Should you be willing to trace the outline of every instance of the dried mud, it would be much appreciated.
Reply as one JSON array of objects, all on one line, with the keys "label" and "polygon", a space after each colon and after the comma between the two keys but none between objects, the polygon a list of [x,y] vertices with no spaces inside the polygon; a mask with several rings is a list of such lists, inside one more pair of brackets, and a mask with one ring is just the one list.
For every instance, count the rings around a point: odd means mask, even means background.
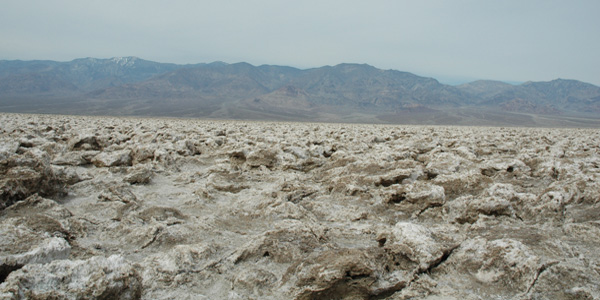
[{"label": "dried mud", "polygon": [[600,299],[600,261],[597,255],[600,243],[600,130],[560,129],[400,126],[117,118],[0,114],[0,299]]}]

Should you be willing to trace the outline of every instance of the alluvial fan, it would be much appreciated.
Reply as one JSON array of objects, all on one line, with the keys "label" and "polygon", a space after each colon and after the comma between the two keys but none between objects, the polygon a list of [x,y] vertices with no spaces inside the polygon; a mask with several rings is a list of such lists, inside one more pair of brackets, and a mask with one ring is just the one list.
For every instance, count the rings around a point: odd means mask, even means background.
[{"label": "alluvial fan", "polygon": [[0,299],[470,299],[600,299],[600,260],[597,254],[600,243],[600,129],[440,127],[257,122],[0,114]]}]

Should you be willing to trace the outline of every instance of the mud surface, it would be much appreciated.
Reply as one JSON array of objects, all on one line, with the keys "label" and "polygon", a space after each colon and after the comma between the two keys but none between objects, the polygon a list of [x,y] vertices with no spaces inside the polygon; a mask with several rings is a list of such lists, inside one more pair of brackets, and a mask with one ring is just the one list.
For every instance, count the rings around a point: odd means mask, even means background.
[{"label": "mud surface", "polygon": [[398,126],[82,117],[0,114],[0,299],[447,299],[600,299],[600,130]]}]

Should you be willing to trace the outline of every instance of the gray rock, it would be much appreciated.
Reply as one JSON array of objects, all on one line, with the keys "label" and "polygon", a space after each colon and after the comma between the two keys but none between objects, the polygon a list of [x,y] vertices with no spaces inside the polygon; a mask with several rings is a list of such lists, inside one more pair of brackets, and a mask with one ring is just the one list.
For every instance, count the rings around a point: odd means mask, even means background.
[{"label": "gray rock", "polygon": [[530,248],[518,241],[510,239],[487,240],[482,238],[475,238],[463,242],[452,254],[442,268],[447,272],[453,274],[461,274],[461,280],[465,282],[470,278],[476,282],[485,286],[486,290],[481,292],[490,295],[502,295],[509,297],[525,294],[535,279],[539,269],[542,265],[540,258],[535,255]]},{"label": "gray rock", "polygon": [[[62,238],[52,237],[40,241],[39,245],[26,252],[12,255],[0,256],[0,269],[2,269],[6,275],[6,271],[12,269],[17,269],[25,265],[32,264],[44,264],[56,260],[68,259],[71,249],[71,247],[67,241]],[[2,230],[4,234],[11,234],[5,231],[11,229],[18,232],[18,228],[3,227]]]},{"label": "gray rock", "polygon": [[264,166],[268,168],[272,168],[276,165],[278,161],[276,152],[272,150],[261,149],[254,151],[250,152],[246,157],[246,163],[251,167],[257,167]]},{"label": "gray rock", "polygon": [[150,182],[154,174],[152,170],[151,166],[145,165],[137,165],[129,169],[126,176],[123,179],[123,181],[133,184],[146,184]]},{"label": "gray rock", "polygon": [[52,164],[57,165],[63,165],[78,166],[88,164],[89,162],[84,156],[84,152],[78,151],[68,151],[70,152],[63,153],[56,157],[52,162]]},{"label": "gray rock", "polygon": [[135,266],[126,261],[122,256],[114,255],[107,258],[103,257],[95,257],[85,260],[59,260],[46,264],[31,264],[11,273],[5,281],[0,286],[0,295],[5,299],[60,299],[140,299],[142,292],[142,280]]},{"label": "gray rock", "polygon": [[58,194],[66,194],[65,184],[60,177],[55,174],[50,164],[45,160],[38,157],[31,152],[27,152],[21,155],[15,155],[6,160],[4,164],[0,165],[0,210],[8,206],[17,201],[22,200],[36,193],[42,196],[52,196]]},{"label": "gray rock", "polygon": [[0,161],[7,159],[16,153],[19,147],[19,143],[18,141],[10,140],[1,140],[0,143]]},{"label": "gray rock", "polygon": [[102,147],[99,140],[96,136],[92,135],[86,135],[82,136],[77,136],[73,138],[69,141],[69,149],[74,150],[100,150],[103,148]]},{"label": "gray rock", "polygon": [[123,150],[119,150],[111,152],[104,151],[95,156],[92,160],[92,162],[95,166],[100,167],[126,166],[132,166],[132,161],[131,150],[125,149]]}]

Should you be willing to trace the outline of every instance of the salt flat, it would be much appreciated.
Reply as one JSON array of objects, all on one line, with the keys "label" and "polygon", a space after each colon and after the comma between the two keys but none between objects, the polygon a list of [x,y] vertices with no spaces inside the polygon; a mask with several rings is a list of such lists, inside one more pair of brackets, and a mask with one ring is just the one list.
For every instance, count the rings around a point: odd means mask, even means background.
[{"label": "salt flat", "polygon": [[600,299],[600,261],[597,255],[600,243],[600,129],[393,126],[377,125],[256,122],[0,114],[0,299],[95,298],[120,299]]}]

